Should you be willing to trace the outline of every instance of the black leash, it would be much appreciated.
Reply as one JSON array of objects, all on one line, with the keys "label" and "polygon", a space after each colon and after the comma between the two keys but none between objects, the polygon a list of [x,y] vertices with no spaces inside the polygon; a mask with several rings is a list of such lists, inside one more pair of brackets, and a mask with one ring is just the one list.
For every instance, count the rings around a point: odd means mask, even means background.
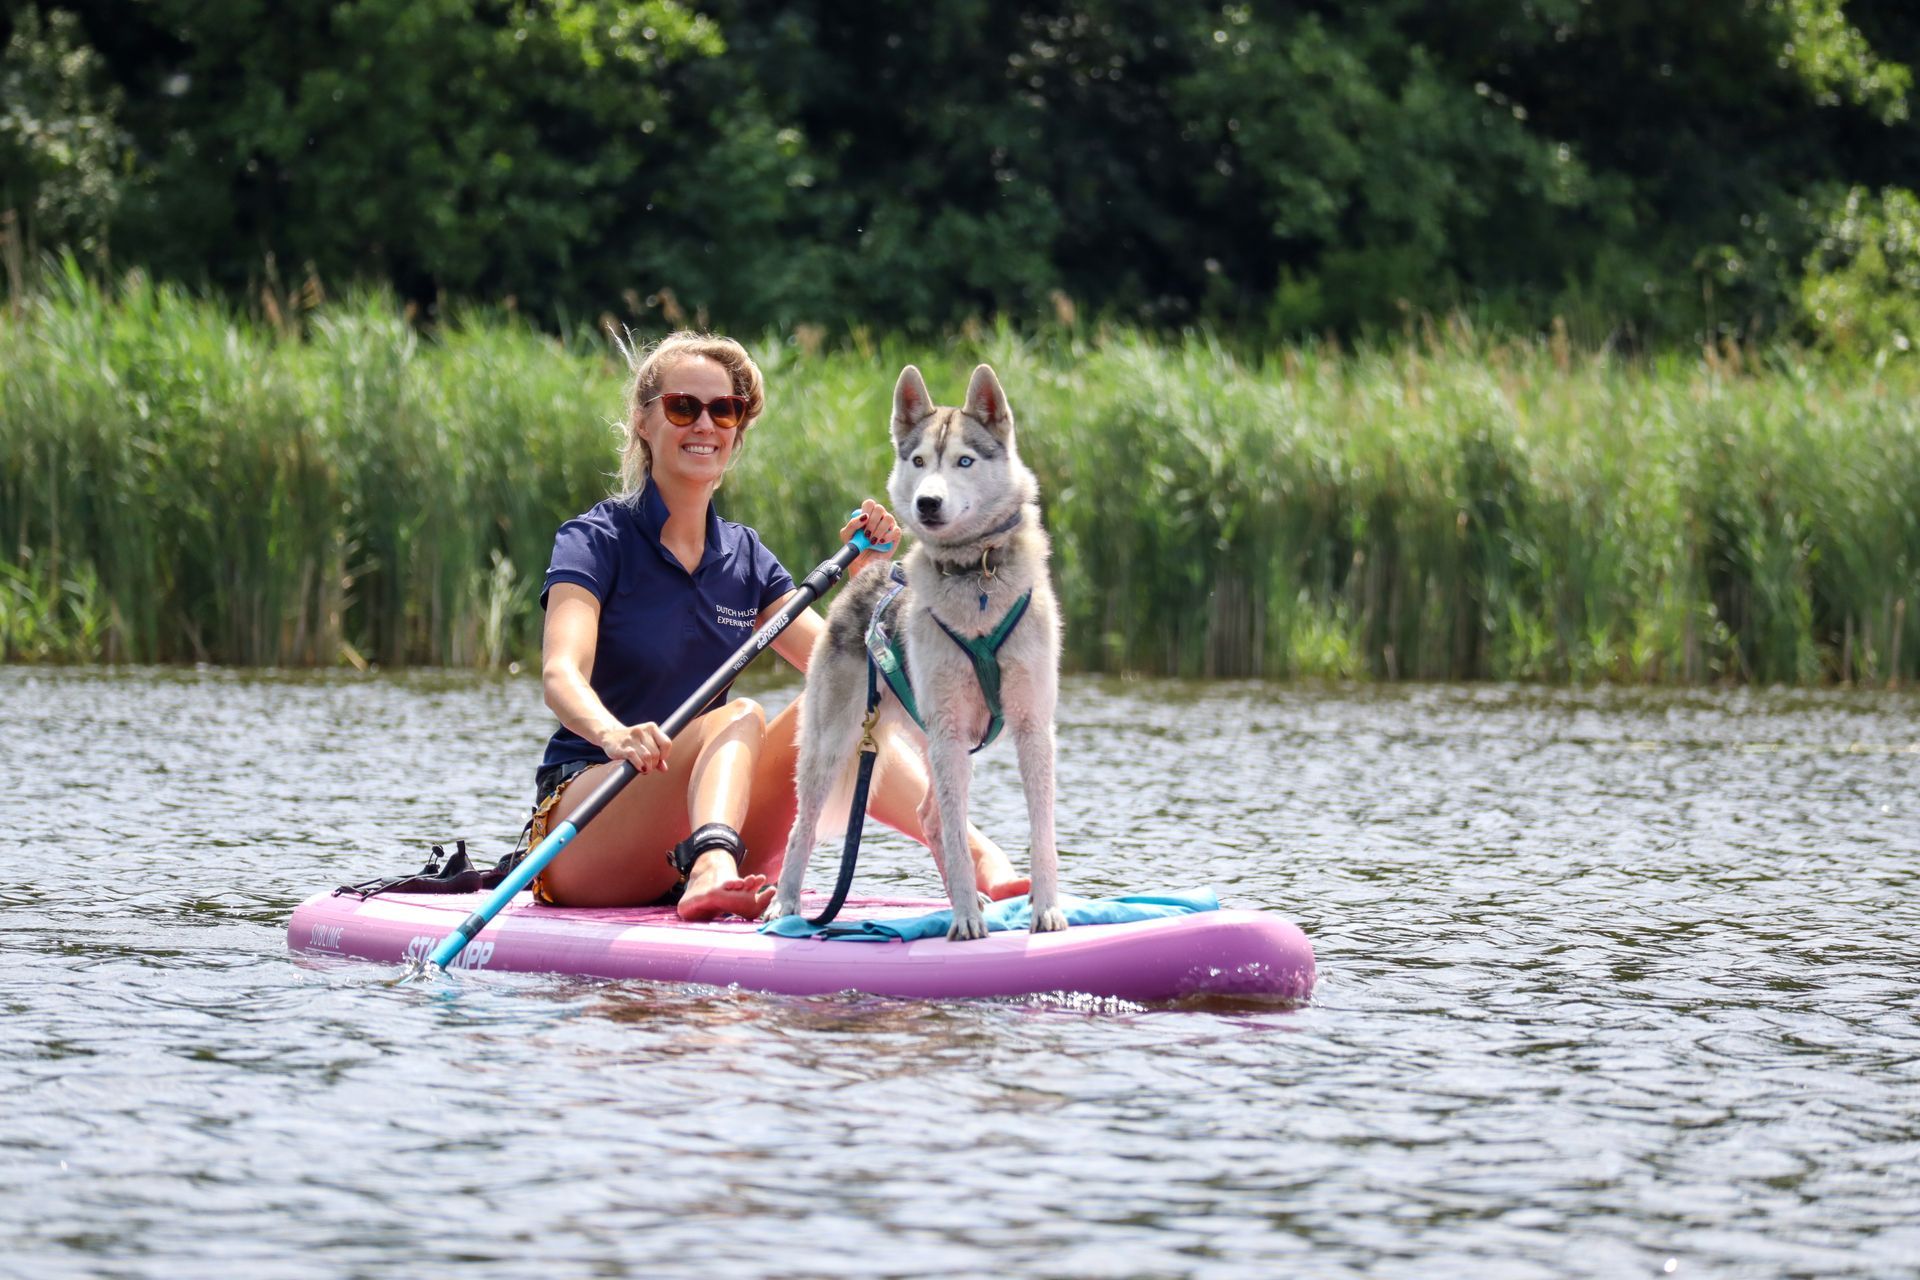
[{"label": "black leash", "polygon": [[857,776],[836,885],[828,903],[820,915],[808,919],[808,924],[822,928],[833,921],[845,903],[853,881],[864,824],[871,781],[878,753],[874,732],[881,696],[877,668],[869,655],[868,664],[869,688]]}]

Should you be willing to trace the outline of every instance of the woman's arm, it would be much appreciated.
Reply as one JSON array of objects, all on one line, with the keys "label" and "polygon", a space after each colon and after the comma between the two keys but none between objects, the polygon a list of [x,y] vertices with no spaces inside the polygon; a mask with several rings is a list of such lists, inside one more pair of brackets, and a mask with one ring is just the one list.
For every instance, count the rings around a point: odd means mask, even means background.
[{"label": "woman's arm", "polygon": [[625,726],[605,706],[589,684],[596,651],[601,602],[589,591],[576,583],[560,582],[549,588],[543,636],[542,688],[546,704],[568,729],[600,747],[612,760],[629,760],[640,773],[666,768],[667,738],[655,723]]},{"label": "woman's arm", "polygon": [[[872,550],[864,552],[851,563],[845,577],[849,581],[872,564],[884,562],[892,556],[900,535],[898,524],[884,506],[871,498],[863,501],[860,511],[840,530],[843,543],[864,527],[874,545],[887,547],[886,551]],[[814,646],[824,626],[824,620],[815,609],[810,608],[794,619],[787,629],[771,643],[774,651],[804,673]],[[761,626],[791,598],[791,591],[763,609],[756,620]]]},{"label": "woman's arm", "polygon": [[[803,673],[807,670],[814,645],[824,629],[824,620],[818,610],[810,607],[795,617],[786,629],[774,639],[771,646],[777,654]],[[762,625],[790,600],[794,593],[790,592],[761,611],[757,623]]]}]

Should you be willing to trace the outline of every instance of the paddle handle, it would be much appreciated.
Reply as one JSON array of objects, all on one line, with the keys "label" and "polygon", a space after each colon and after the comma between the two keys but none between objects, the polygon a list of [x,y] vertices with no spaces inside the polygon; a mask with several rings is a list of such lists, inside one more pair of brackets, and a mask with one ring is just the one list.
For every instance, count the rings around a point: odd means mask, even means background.
[{"label": "paddle handle", "polygon": [[[891,551],[896,544],[892,542],[881,544],[876,544],[870,539],[866,530],[863,528],[856,531],[849,540],[850,544],[856,545],[863,551],[868,550]],[[849,520],[859,519],[863,516],[861,510],[857,509],[849,513]]]},{"label": "paddle handle", "polygon": [[[592,790],[575,810],[526,855],[480,906],[435,948],[427,962],[444,970],[513,897],[542,872],[560,851],[638,774],[632,763],[623,760],[617,769]],[[835,555],[809,572],[779,611],[757,630],[737,649],[736,653],[659,726],[669,740],[689,725],[724,688],[782,633],[793,620],[833,585],[859,555],[875,547],[861,529]]]}]

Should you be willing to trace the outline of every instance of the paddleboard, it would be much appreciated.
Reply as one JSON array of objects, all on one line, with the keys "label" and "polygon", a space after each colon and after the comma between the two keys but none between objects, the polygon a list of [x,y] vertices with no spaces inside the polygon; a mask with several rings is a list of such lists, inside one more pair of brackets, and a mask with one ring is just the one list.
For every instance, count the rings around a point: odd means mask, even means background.
[{"label": "paddleboard", "polygon": [[[1080,925],[1055,933],[997,932],[978,940],[851,941],[765,935],[749,920],[683,923],[671,908],[593,909],[544,907],[522,892],[467,946],[452,968],[696,983],[802,995],[849,991],[917,998],[1014,996],[1066,991],[1149,1003],[1212,995],[1302,1001],[1311,993],[1315,970],[1312,946],[1298,927],[1268,912],[1230,909],[1118,924]],[[321,893],[298,906],[289,922],[288,945],[293,952],[397,964],[423,959],[486,895],[383,895],[362,900],[351,894]],[[946,907],[943,901],[868,898],[848,901],[841,921],[917,916]],[[810,894],[802,910],[815,914],[825,901]]]}]

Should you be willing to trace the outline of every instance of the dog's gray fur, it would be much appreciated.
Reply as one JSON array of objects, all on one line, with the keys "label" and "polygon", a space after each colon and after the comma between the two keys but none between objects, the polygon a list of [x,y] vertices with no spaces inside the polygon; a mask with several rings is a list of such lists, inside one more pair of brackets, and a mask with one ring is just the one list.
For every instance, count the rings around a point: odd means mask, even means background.
[{"label": "dog's gray fur", "polygon": [[[898,612],[915,700],[928,726],[922,736],[890,692],[883,699],[881,716],[923,746],[934,786],[920,816],[954,908],[950,939],[980,938],[986,933],[966,837],[971,751],[988,727],[989,714],[971,662],[934,619],[964,636],[990,634],[1022,594],[1032,590],[1028,610],[1001,648],[1003,726],[1015,743],[1031,829],[1032,928],[1036,932],[1062,930],[1054,827],[1055,709],[1058,695],[1059,611],[1048,574],[1049,542],[1039,520],[1036,479],[1016,454],[1013,417],[995,372],[983,363],[974,370],[961,408],[935,407],[917,368],[906,365],[896,384],[891,431],[897,455],[888,488],[893,513],[917,541],[902,561],[908,584]],[[841,591],[811,656],[801,714],[797,784],[799,808],[770,916],[795,914],[823,805],[859,744],[867,684],[864,632],[874,604],[887,583],[884,572],[865,572]]]}]

